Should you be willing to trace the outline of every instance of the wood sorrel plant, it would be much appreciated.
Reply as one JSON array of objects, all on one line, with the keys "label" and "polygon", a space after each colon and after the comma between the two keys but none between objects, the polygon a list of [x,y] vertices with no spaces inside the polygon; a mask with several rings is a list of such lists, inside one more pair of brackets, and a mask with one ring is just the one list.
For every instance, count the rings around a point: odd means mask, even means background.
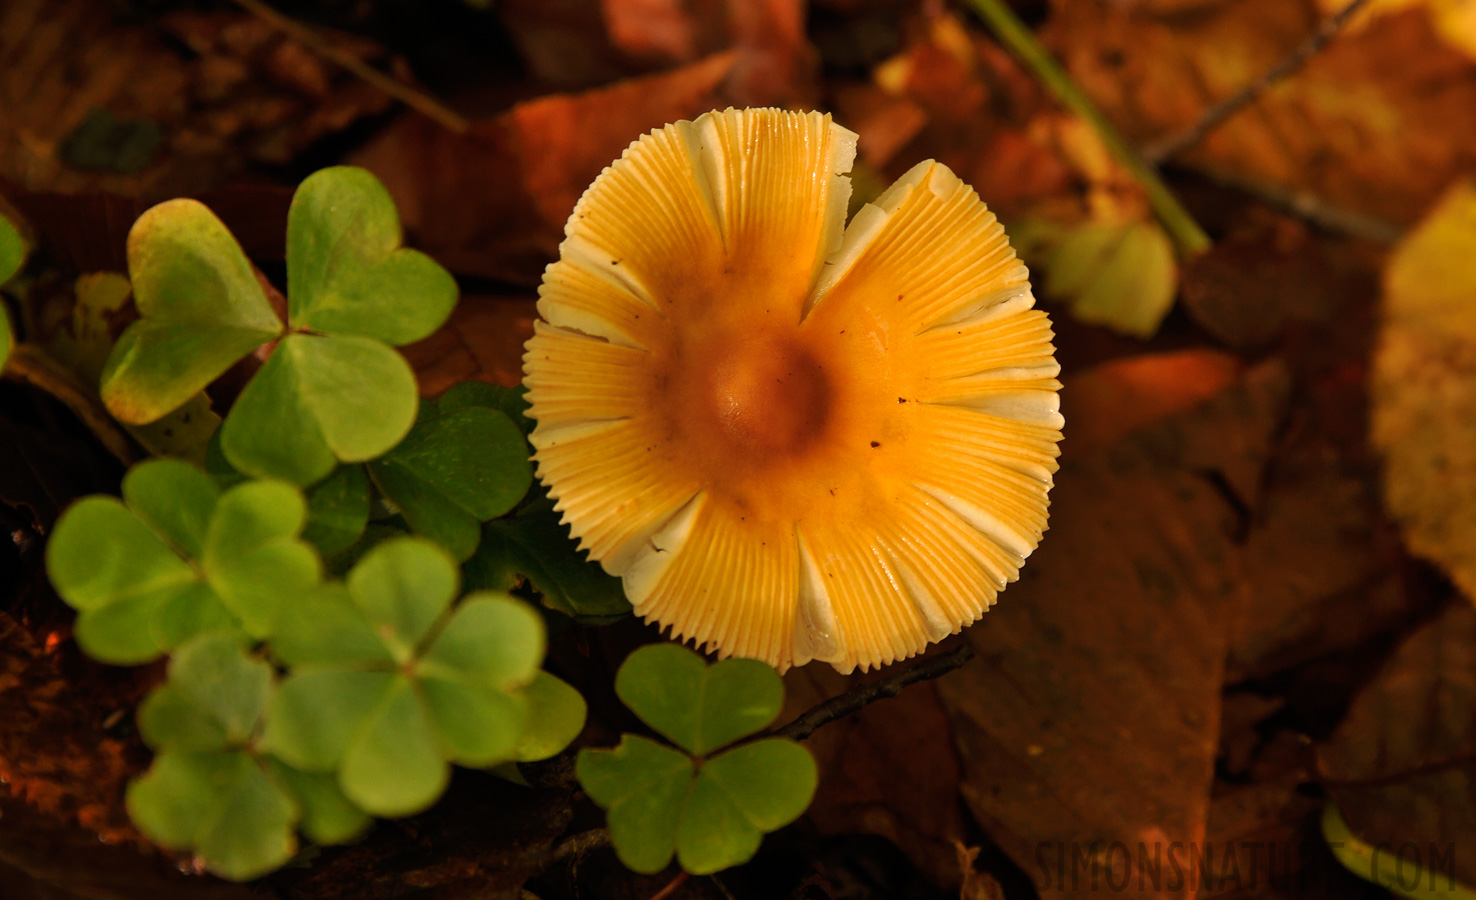
[{"label": "wood sorrel plant", "polygon": [[[452,277],[426,256],[402,247],[397,212],[382,186],[367,172],[343,167],[321,171],[302,183],[288,217],[287,322],[274,311],[262,279],[224,225],[199,202],[174,200],[145,212],[128,237],[129,276],[141,317],[122,334],[103,369],[100,392],[113,416],[127,424],[154,422],[188,404],[209,407],[204,388],[248,354],[265,358],[207,445],[205,470],[178,459],[147,459],[125,474],[121,498],[94,496],[77,501],[59,520],[47,550],[47,568],[60,596],[79,612],[74,635],[83,651],[104,662],[128,666],[168,658],[167,679],[141,703],[136,720],[154,763],[127,791],[127,808],[140,831],[163,847],[193,854],[207,870],[228,879],[249,880],[282,866],[305,840],[328,845],[356,839],[379,816],[405,816],[432,805],[447,787],[452,764],[495,769],[560,754],[583,730],[587,706],[577,690],[544,670],[545,617],[513,588],[584,624],[612,621],[630,611],[618,582],[578,554],[545,489],[533,486],[524,392],[478,383],[459,384],[435,400],[420,400],[411,368],[394,348],[427,335],[445,321],[457,297]],[[690,871],[714,871],[749,859],[763,834],[799,816],[815,791],[814,759],[793,741],[769,739],[715,752],[771,723],[783,691],[773,669],[751,660],[708,666],[685,648],[640,651],[619,671],[619,697],[680,750],[627,734],[619,749],[582,756],[578,772],[592,798],[608,808],[620,858],[641,871],[663,867],[674,852]],[[663,801],[652,815],[631,817],[631,798],[651,789]]]}]

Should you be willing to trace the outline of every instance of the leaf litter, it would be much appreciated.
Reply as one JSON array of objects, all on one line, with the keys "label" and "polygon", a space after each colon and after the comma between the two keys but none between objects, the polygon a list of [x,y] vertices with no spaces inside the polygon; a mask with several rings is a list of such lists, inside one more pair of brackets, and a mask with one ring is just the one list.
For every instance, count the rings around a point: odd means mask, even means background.
[{"label": "leaf litter", "polygon": [[[1476,229],[1460,215],[1471,190],[1451,183],[1475,161],[1468,30],[1449,3],[1382,3],[1289,78],[1175,160],[1173,183],[1218,239],[1213,250],[1179,268],[1152,340],[1126,339],[1071,320],[1057,324],[1067,426],[1050,532],[1022,580],[965,636],[980,657],[961,670],[815,733],[821,786],[807,819],[769,839],[797,876],[723,875],[760,896],[888,896],[857,884],[932,884],[932,895],[1072,896],[1053,854],[1112,842],[1297,847],[1282,871],[1316,878],[1327,896],[1376,896],[1308,840],[1329,797],[1362,839],[1442,844],[1469,834],[1469,736],[1458,713],[1470,681],[1469,525],[1463,417],[1470,293],[1458,269]],[[462,279],[465,297],[444,328],[405,350],[428,397],[467,379],[516,384],[537,280],[583,187],[639,133],[729,103],[784,103],[828,109],[862,135],[858,193],[932,156],[959,170],[1014,229],[1039,220],[1063,227],[1147,221],[1141,193],[1022,67],[961,11],[880,0],[747,3],[581,0],[459,11],[502,34],[518,75],[456,135],[387,99],[241,12],[115,12],[116,4],[69,0],[44,17],[26,0],[0,10],[1,190],[38,237],[37,277],[6,288],[26,328],[44,324],[53,352],[90,371],[102,342],[126,325],[68,304],[78,277],[123,270],[122,236],[149,201],[204,193],[265,276],[284,289],[281,236],[294,173],[341,160],[375,170],[401,208],[409,241]],[[54,841],[24,877],[41,884],[231,897],[235,890],[96,846],[96,837],[139,845],[121,810],[121,784],[148,760],[118,713],[163,678],[159,670],[107,671],[78,657],[56,600],[18,589],[4,600],[5,704],[20,724],[0,746],[4,817]],[[563,787],[529,790],[464,772],[445,804],[273,878],[285,897],[410,896],[516,896],[526,881],[541,896],[652,896],[671,879],[637,879],[593,852],[576,867],[548,868],[556,844],[583,829],[592,810]],[[1064,0],[1050,5],[1041,33],[1080,84],[1140,147],[1171,135],[1285,55],[1336,3]],[[424,45],[341,10],[316,23],[352,53],[405,79],[427,66]],[[583,628],[557,634],[554,655],[591,700],[595,746],[630,726],[599,709],[613,671]],[[88,468],[67,457],[67,475],[36,473],[45,490],[6,488],[4,511],[40,535]],[[85,432],[13,390],[0,396],[6,431],[92,454]],[[1324,208],[1417,229],[1386,266],[1383,249],[1303,221],[1297,210]],[[840,692],[856,680],[805,669],[789,673],[790,714]],[[0,829],[3,879],[36,839],[20,826]],[[1296,896],[1296,891],[1242,879],[1200,896]],[[1083,855],[1105,875],[1145,874],[1137,859]],[[1143,316],[1143,285],[1120,281],[1107,299]],[[1040,286],[1073,278],[1045,251],[1031,261]],[[722,896],[693,878],[676,896]],[[628,622],[609,630],[634,642],[650,636]],[[867,883],[858,856],[889,871]],[[439,44],[471,58],[470,37]],[[1072,314],[1044,290],[1053,317]]]}]

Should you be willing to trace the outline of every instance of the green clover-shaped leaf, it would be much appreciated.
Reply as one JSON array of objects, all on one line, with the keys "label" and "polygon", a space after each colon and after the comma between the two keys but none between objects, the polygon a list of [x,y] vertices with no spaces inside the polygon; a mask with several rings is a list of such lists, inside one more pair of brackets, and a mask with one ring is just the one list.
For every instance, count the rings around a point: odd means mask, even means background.
[{"label": "green clover-shaped leaf", "polygon": [[[528,446],[516,425],[503,412],[469,401],[443,408],[433,399],[422,404],[418,421],[404,440],[388,453],[364,465],[343,464],[308,490],[309,520],[303,535],[329,557],[351,546],[363,533],[370,510],[370,476],[382,497],[399,510],[410,529],[447,547],[459,561],[471,556],[481,537],[481,523],[509,512],[526,493],[533,479]],[[245,477],[230,464],[216,439],[207,452],[207,467],[218,482],[229,483]]]},{"label": "green clover-shaped leaf", "polygon": [[208,208],[196,201],[183,199],[164,202],[145,212],[132,226],[127,244],[130,275],[140,319],[128,327],[113,348],[102,374],[101,396],[114,416],[128,424],[147,424],[178,408],[245,355],[284,332],[251,266],[232,235]]},{"label": "green clover-shaped leaf", "polygon": [[248,880],[278,868],[292,856],[296,847],[292,828],[298,816],[292,800],[248,754],[238,751],[163,752],[156,759],[148,772],[130,785],[125,799],[131,817],[145,835],[166,848],[195,851],[213,873],[234,880]]},{"label": "green clover-shaped leaf", "polygon": [[298,332],[283,340],[240,397],[222,429],[222,445],[226,455],[241,471],[309,484],[327,475],[337,461],[359,462],[381,455],[405,437],[416,417],[416,384],[410,366],[392,347],[422,339],[442,324],[456,302],[457,288],[450,274],[422,253],[401,247],[402,233],[395,205],[380,182],[365,170],[337,166],[313,174],[300,185],[289,211],[287,245],[289,323]]},{"label": "green clover-shaped leaf", "polygon": [[512,598],[489,593],[471,594],[452,607],[459,583],[454,561],[441,547],[415,537],[388,539],[365,554],[342,584],[326,585],[287,612],[272,646],[276,655],[293,670],[274,697],[263,743],[277,756],[305,772],[336,772],[342,792],[357,806],[379,815],[404,815],[425,808],[439,796],[449,778],[449,762],[487,767],[516,758],[529,710],[524,691],[537,677],[544,647],[543,621],[530,607]]},{"label": "green clover-shaped leaf", "polygon": [[516,748],[516,759],[520,762],[530,762],[546,759],[558,754],[577,738],[583,729],[587,714],[587,704],[580,693],[567,683],[545,671],[540,671],[524,691],[530,706],[528,727]]},{"label": "green clover-shaped leaf", "polygon": [[449,314],[458,294],[452,276],[424,255],[401,247],[400,222],[388,194],[372,174],[340,166],[320,171],[303,182],[294,198],[288,220],[288,323],[282,324],[249,262],[223,224],[197,201],[176,200],[152,208],[136,222],[129,238],[129,265],[141,318],[120,337],[103,372],[102,397],[117,417],[131,424],[151,423],[179,407],[249,352],[269,353],[261,369],[244,388],[221,428],[222,452],[242,473],[311,485],[328,475],[339,462],[360,462],[382,454],[404,438],[416,418],[416,380],[406,360],[392,348],[428,336]]},{"label": "green clover-shaped leaf", "polygon": [[78,643],[94,658],[119,664],[147,662],[204,630],[239,628],[258,638],[269,633],[283,604],[310,589],[321,577],[321,563],[310,546],[298,539],[306,514],[301,492],[283,483],[247,481],[222,493],[207,475],[179,460],[152,460],[132,468],[123,481],[123,500],[95,495],[76,502],[60,519],[47,548],[47,569],[60,596],[80,612],[75,631]]},{"label": "green clover-shaped leaf", "polygon": [[211,870],[228,878],[246,880],[281,866],[295,850],[293,827],[299,813],[291,798],[265,772],[245,746],[257,729],[271,689],[272,671],[267,663],[246,657],[238,640],[230,634],[211,634],[192,639],[171,661],[168,682],[153,692],[140,707],[137,720],[145,740],[159,752],[149,772],[128,786],[127,804],[131,816],[145,834],[162,846],[197,852]]},{"label": "green clover-shaped leaf", "polygon": [[531,584],[547,607],[590,624],[605,624],[628,614],[631,608],[619,579],[607,574],[598,564],[587,559],[570,536],[569,526],[562,524],[552,501],[544,492],[526,502],[515,515],[485,522],[477,550],[465,565],[469,585],[477,589],[508,590],[525,580]]},{"label": "green clover-shaped leaf", "polygon": [[449,315],[457,299],[456,283],[446,271],[423,253],[401,247],[402,231],[395,205],[382,184],[368,171],[351,167],[332,167],[315,173],[300,184],[289,211],[287,256],[290,320],[295,327],[326,334],[357,334],[397,346],[420,340],[435,331]]},{"label": "green clover-shaped leaf", "polygon": [[[326,558],[342,552],[357,542],[363,534],[368,522],[371,502],[369,482],[361,464],[346,464],[338,467],[326,478],[304,491],[309,514],[300,537],[316,546],[322,556]],[[205,469],[219,487],[227,488],[250,479],[230,465],[220,448],[219,434],[216,430],[205,450]]]},{"label": "green clover-shaped leaf", "polygon": [[526,400],[527,388],[521,385],[511,388],[480,381],[466,381],[453,386],[437,398],[438,407],[442,412],[467,407],[483,407],[498,410],[508,417],[525,437],[533,430],[535,423],[525,415],[530,405]]},{"label": "green clover-shaped leaf", "polygon": [[282,865],[295,851],[294,827],[300,820],[307,835],[322,843],[344,841],[363,831],[370,818],[346,800],[331,779],[300,771],[256,751],[254,745],[273,686],[273,669],[265,662],[246,655],[237,636],[217,633],[198,636],[179,649],[169,665],[169,680],[150,695],[138,709],[140,734],[159,754],[149,772],[129,785],[126,802],[131,816],[145,834],[163,846],[197,853],[213,873],[240,881],[256,877]]},{"label": "green clover-shaped leaf", "polygon": [[326,476],[338,462],[360,462],[380,455],[400,441],[412,426],[418,404],[414,374],[401,354],[375,339],[351,335],[290,334],[279,342],[274,352],[239,396],[221,428],[221,446],[227,458],[240,471],[260,477],[276,477],[307,486]]},{"label": "green clover-shaped leaf", "polygon": [[759,661],[733,658],[709,666],[701,657],[677,644],[655,644],[642,647],[630,654],[618,672],[615,685],[617,695],[645,723],[693,755],[702,755],[759,731],[772,723],[783,705],[783,683],[771,667]]},{"label": "green clover-shaped leaf", "polygon": [[303,772],[269,756],[262,756],[268,771],[276,782],[296,801],[302,813],[297,827],[311,840],[319,844],[339,844],[349,842],[364,833],[372,823],[372,817],[351,802],[342,792],[337,780],[332,774]]},{"label": "green clover-shaped leaf", "polygon": [[398,508],[412,529],[444,545],[460,561],[471,556],[481,538],[481,523],[506,514],[524,497],[533,479],[526,440],[512,420],[500,411],[477,404],[454,405],[455,401],[471,399],[459,393],[450,409],[430,400],[423,406],[421,418],[399,446],[368,464],[368,470],[384,496]]},{"label": "green clover-shaped leaf", "polygon": [[793,821],[807,809],[817,784],[818,772],[810,752],[791,740],[770,738],[743,744],[711,757],[708,753],[770,725],[782,706],[782,683],[772,668],[754,661],[730,659],[708,666],[698,655],[676,644],[643,647],[628,658],[617,675],[616,693],[643,721],[694,755],[628,733],[614,750],[581,750],[576,774],[590,798],[606,809],[612,841],[622,862],[636,872],[653,873],[666,867],[674,852],[683,868],[694,874],[707,874],[748,861],[756,851],[763,835]]},{"label": "green clover-shaped leaf", "polygon": [[272,687],[273,674],[269,663],[245,655],[239,637],[228,633],[203,634],[184,644],[170,660],[168,681],[150,694],[138,709],[138,725],[145,742],[155,750],[198,752],[221,750],[244,746],[255,732]]}]

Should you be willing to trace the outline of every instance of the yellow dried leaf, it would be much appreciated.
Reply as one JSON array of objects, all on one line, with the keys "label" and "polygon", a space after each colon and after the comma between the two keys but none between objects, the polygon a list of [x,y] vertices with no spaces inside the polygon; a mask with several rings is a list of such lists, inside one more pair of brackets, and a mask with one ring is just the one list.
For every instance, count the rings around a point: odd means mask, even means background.
[{"label": "yellow dried leaf", "polygon": [[1371,387],[1372,441],[1385,457],[1384,482],[1386,505],[1401,527],[1409,550],[1443,567],[1468,598],[1476,599],[1476,269],[1470,265],[1476,254],[1476,185],[1464,180],[1450,188],[1441,201],[1399,246],[1385,269],[1382,329],[1375,355]]},{"label": "yellow dried leaf", "polygon": [[1091,221],[1066,230],[1050,251],[1045,264],[1046,273],[1045,294],[1068,303],[1074,316],[1082,321],[1103,326],[1123,334],[1144,339],[1151,337],[1171,308],[1177,287],[1177,270],[1172,243],[1157,224],[1147,221],[1116,223]]},{"label": "yellow dried leaf", "polygon": [[[1360,30],[1374,24],[1384,16],[1409,8],[1420,7],[1428,9],[1436,29],[1447,42],[1461,49],[1469,55],[1476,56],[1476,5],[1467,0],[1373,0],[1348,24],[1350,29]],[[1346,5],[1347,0],[1318,0],[1318,6],[1327,14],[1335,13]]]}]

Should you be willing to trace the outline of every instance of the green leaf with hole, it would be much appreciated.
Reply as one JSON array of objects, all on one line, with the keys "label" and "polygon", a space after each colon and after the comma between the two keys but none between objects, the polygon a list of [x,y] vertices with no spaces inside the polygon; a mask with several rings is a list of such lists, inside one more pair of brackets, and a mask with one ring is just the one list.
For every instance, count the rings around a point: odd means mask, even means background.
[{"label": "green leaf with hole", "polygon": [[619,578],[612,577],[578,550],[567,525],[562,525],[550,499],[544,496],[526,503],[515,515],[484,523],[477,550],[464,566],[469,586],[477,589],[508,590],[526,579],[538,593],[545,606],[589,624],[605,624],[628,614],[631,609]]},{"label": "green leaf with hole", "polygon": [[709,666],[697,654],[673,643],[643,647],[630,655],[617,674],[616,693],[647,724],[685,748],[686,753],[628,733],[613,750],[581,750],[576,765],[578,778],[592,800],[606,809],[613,844],[623,863],[637,872],[652,873],[665,868],[674,853],[685,870],[694,874],[709,874],[750,860],[765,834],[794,821],[810,805],[819,776],[811,753],[791,740],[773,738],[750,742],[712,756],[712,751],[770,725],[782,704],[782,683],[771,667],[753,661],[731,659]]},{"label": "green leaf with hole", "polygon": [[214,411],[209,396],[201,392],[170,413],[146,425],[126,426],[128,431],[151,455],[181,459],[201,466],[205,465],[207,448],[210,440],[217,432],[222,420]]},{"label": "green leaf with hole", "polygon": [[285,613],[272,650],[292,670],[274,697],[262,746],[287,763],[306,772],[336,772],[341,792],[362,810],[381,815],[404,815],[429,806],[444,789],[451,762],[489,767],[515,758],[527,726],[529,702],[524,693],[538,676],[545,645],[543,620],[526,604],[505,595],[474,593],[451,605],[458,589],[458,569],[444,549],[421,538],[403,537],[386,540],[363,555],[343,584],[324,585]]},{"label": "green leaf with hole", "polygon": [[754,660],[731,658],[709,666],[701,657],[677,644],[652,644],[632,652],[618,671],[615,686],[618,697],[649,726],[694,755],[702,755],[759,731],[773,722],[783,705],[783,688],[781,679],[770,666]]},{"label": "green leaf with hole", "polygon": [[177,409],[245,355],[282,334],[283,325],[271,307],[253,269],[228,229],[204,205],[192,200],[172,200],[147,210],[133,225],[127,243],[130,276],[140,318],[124,332],[110,354],[102,375],[101,396],[113,415],[127,424],[148,424]]},{"label": "green leaf with hole", "polygon": [[384,456],[367,464],[370,473],[384,496],[397,507],[413,530],[446,546],[459,561],[471,557],[480,539],[482,522],[504,515],[526,494],[533,477],[524,436],[505,414],[477,405],[446,410],[432,406],[401,443]]},{"label": "green leaf with hole", "polygon": [[457,300],[457,288],[449,273],[422,253],[401,247],[402,235],[396,207],[382,184],[368,171],[351,167],[333,167],[316,172],[300,184],[289,210],[287,244],[289,309],[292,325],[319,333],[367,336],[397,346],[420,340],[435,331],[448,317]]},{"label": "green leaf with hole", "polygon": [[384,454],[404,437],[414,422],[418,402],[414,373],[401,355],[381,342],[364,337],[292,334],[280,341],[271,356],[239,396],[221,429],[221,451],[239,471],[260,477],[274,477],[308,486],[327,476],[338,462],[359,462]]},{"label": "green leaf with hole", "polygon": [[306,517],[301,492],[283,483],[248,481],[222,492],[210,477],[185,462],[153,459],[132,468],[123,481],[123,501],[108,497],[88,497],[77,502],[60,518],[47,548],[47,569],[60,596],[79,611],[75,634],[82,648],[97,659],[125,665],[150,661],[201,631],[238,628],[255,637],[266,637],[285,603],[311,590],[321,580],[321,565],[314,550],[298,537]]}]

